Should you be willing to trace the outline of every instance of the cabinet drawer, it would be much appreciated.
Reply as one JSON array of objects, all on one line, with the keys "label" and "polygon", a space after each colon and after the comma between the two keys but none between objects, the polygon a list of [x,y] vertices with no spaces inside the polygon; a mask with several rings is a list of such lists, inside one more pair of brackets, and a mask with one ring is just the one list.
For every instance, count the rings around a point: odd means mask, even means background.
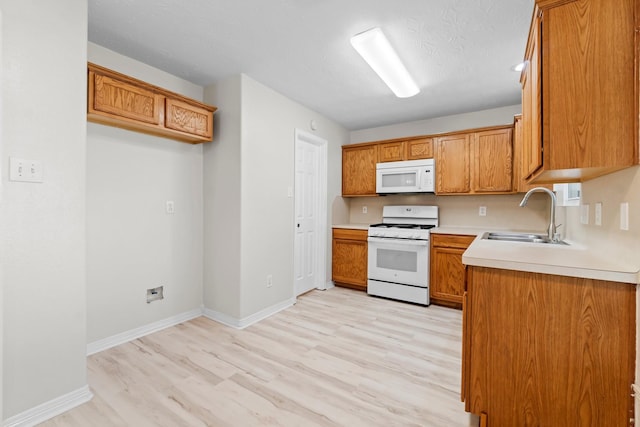
[{"label": "cabinet drawer", "polygon": [[432,241],[432,245],[439,247],[458,248],[465,249],[472,243],[476,236],[462,235],[438,234],[431,234],[430,237]]},{"label": "cabinet drawer", "polygon": [[335,228],[333,230],[333,238],[336,239],[350,240],[363,241],[367,241],[367,236],[368,230],[353,229],[349,229]]}]

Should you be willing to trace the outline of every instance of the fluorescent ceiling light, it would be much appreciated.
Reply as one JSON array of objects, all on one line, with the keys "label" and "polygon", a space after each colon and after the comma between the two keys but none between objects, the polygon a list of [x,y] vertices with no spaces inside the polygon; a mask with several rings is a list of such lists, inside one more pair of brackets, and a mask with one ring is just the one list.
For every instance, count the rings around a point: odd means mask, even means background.
[{"label": "fluorescent ceiling light", "polygon": [[397,97],[404,98],[413,96],[420,92],[420,90],[392,47],[380,28],[376,27],[356,35],[351,38],[351,44],[356,50],[394,93]]}]

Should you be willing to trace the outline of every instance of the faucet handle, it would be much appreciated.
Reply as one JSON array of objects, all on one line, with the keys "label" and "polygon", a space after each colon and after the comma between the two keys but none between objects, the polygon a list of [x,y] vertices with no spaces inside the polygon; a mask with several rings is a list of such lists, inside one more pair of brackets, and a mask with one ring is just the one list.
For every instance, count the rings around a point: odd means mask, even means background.
[{"label": "faucet handle", "polygon": [[563,224],[557,224],[555,227],[554,231],[553,229],[553,237],[552,241],[554,242],[558,242],[561,241],[561,233],[557,232],[557,229]]}]

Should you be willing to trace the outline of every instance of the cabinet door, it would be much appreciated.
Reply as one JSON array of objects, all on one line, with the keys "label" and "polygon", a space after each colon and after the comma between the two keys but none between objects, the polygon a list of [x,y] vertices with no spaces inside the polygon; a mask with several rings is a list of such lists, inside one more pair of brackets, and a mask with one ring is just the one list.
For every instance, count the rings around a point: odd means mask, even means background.
[{"label": "cabinet door", "polygon": [[[362,290],[366,290],[367,284],[367,269],[368,257],[366,235],[366,230],[334,230],[332,246],[332,279],[336,284]],[[347,238],[340,237],[345,235]]]},{"label": "cabinet door", "polygon": [[160,124],[163,96],[148,90],[108,76],[97,74],[91,71],[89,75],[89,112],[97,112],[106,113],[126,120],[156,125]]},{"label": "cabinet door", "polygon": [[543,163],[542,150],[542,136],[541,129],[542,125],[541,114],[541,69],[540,14],[536,13],[529,37],[526,55],[527,61],[523,74],[522,81],[523,135],[523,152],[522,162],[520,166],[523,179],[528,179],[541,168]]},{"label": "cabinet door", "polygon": [[376,145],[369,145],[356,147],[343,146],[342,157],[342,196],[372,196],[376,195],[376,171],[377,149]]},{"label": "cabinet door", "polygon": [[471,134],[464,133],[437,138],[436,143],[435,161],[436,167],[436,193],[443,194],[466,193],[470,192],[471,188],[470,183],[470,148]]},{"label": "cabinet door", "polygon": [[513,161],[512,138],[512,133],[511,129],[499,129],[497,130],[479,132],[474,135],[474,183],[473,187],[474,192],[510,192],[512,189],[512,169]]},{"label": "cabinet door", "polygon": [[378,161],[383,162],[400,161],[404,160],[405,148],[405,142],[403,141],[396,142],[382,143],[378,145]]},{"label": "cabinet door", "polygon": [[406,160],[415,160],[422,159],[433,158],[433,138],[422,138],[418,139],[410,140],[406,142]]},{"label": "cabinet door", "polygon": [[165,126],[171,129],[200,136],[210,139],[213,137],[213,112],[197,106],[175,99],[166,98],[165,107]]},{"label": "cabinet door", "polygon": [[467,409],[476,414],[487,413],[490,426],[629,426],[629,415],[634,410],[630,390],[634,379],[635,357],[635,285],[588,279],[469,266],[468,295],[464,342],[467,367],[465,374]]},{"label": "cabinet door", "polygon": [[542,51],[542,80],[544,167],[551,170],[564,170],[576,168],[590,168],[623,167],[632,165],[638,149],[638,93],[633,91],[638,88],[638,68],[634,69],[634,55],[640,55],[638,45],[634,45],[635,27],[640,18],[635,12],[640,10],[637,0],[598,1],[583,1],[570,2],[543,11],[541,31]]},{"label": "cabinet door", "polygon": [[431,253],[432,257],[431,263],[432,267],[432,271],[430,283],[430,295],[432,299],[461,304],[464,291],[464,287],[465,267],[462,263],[462,255],[465,249],[445,248],[434,247]]},{"label": "cabinet door", "polygon": [[433,303],[438,304],[449,305],[459,309],[463,301],[462,298],[465,288],[465,267],[462,262],[462,255],[476,236],[458,235],[431,234],[431,249],[430,296]]}]

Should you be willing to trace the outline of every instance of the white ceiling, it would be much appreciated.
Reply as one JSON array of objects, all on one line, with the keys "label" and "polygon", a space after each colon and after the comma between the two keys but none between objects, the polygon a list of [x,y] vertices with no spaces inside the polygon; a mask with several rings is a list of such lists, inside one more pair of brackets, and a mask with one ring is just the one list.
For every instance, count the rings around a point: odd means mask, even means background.
[{"label": "white ceiling", "polygon": [[[231,75],[243,73],[294,100],[340,123],[348,129],[353,130],[516,104],[520,102],[519,74],[510,69],[523,57],[534,0],[180,0],[89,0],[89,40],[95,43],[205,87]],[[421,88],[421,93],[413,98],[397,99],[352,48],[349,41],[351,36],[375,26],[381,27]]]}]

